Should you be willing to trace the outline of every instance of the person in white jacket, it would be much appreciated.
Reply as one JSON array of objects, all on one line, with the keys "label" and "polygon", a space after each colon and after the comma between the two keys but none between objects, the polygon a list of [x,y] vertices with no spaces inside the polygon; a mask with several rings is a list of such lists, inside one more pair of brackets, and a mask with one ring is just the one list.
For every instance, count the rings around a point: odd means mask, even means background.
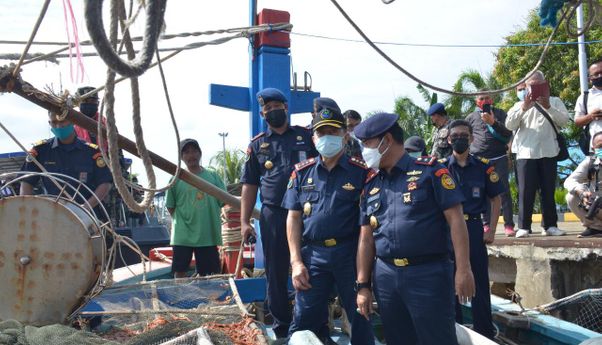
[{"label": "person in white jacket", "polygon": [[567,109],[559,97],[541,96],[535,100],[531,100],[530,86],[545,83],[545,78],[542,72],[538,71],[525,82],[517,87],[517,93],[519,100],[509,111],[505,123],[506,127],[515,132],[512,148],[512,152],[516,153],[516,168],[519,192],[519,209],[517,238],[530,236],[531,231],[532,216],[536,192],[539,188],[543,216],[542,225],[543,229],[542,234],[552,236],[564,236],[565,232],[557,227],[557,216],[554,195],[557,176],[557,162],[556,157],[559,151],[558,143],[552,126],[541,111],[548,112],[558,131],[569,122],[570,118]]}]

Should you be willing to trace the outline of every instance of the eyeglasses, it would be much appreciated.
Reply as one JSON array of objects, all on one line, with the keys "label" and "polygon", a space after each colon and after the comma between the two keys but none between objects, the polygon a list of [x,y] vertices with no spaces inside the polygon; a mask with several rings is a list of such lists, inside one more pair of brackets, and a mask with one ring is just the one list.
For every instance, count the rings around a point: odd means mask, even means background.
[{"label": "eyeglasses", "polygon": [[463,139],[467,139],[469,138],[469,134],[452,134],[454,135],[450,135],[450,137],[453,141],[453,139],[458,139],[462,138]]}]

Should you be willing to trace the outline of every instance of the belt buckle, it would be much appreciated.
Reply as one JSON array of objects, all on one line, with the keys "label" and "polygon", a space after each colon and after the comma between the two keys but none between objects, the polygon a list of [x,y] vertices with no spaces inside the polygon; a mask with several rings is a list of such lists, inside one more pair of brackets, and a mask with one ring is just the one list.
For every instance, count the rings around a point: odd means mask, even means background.
[{"label": "belt buckle", "polygon": [[328,239],[324,240],[324,244],[327,248],[328,247],[336,246],[337,242],[336,239],[332,238],[333,239]]},{"label": "belt buckle", "polygon": [[408,266],[409,264],[409,262],[407,258],[397,258],[393,259],[394,266],[401,267]]},{"label": "belt buckle", "polygon": [[469,215],[468,214],[464,214],[464,218],[465,220],[469,220]]}]

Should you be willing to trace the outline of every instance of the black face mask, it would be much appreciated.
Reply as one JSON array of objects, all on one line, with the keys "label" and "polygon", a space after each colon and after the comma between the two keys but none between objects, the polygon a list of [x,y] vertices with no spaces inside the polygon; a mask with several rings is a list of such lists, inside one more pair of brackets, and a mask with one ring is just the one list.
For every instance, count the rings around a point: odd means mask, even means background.
[{"label": "black face mask", "polygon": [[591,80],[593,85],[598,88],[602,87],[602,77],[594,79]]},{"label": "black face mask", "polygon": [[265,115],[265,119],[268,124],[269,125],[273,128],[278,128],[282,127],[285,123],[287,118],[287,115],[285,109],[278,109],[267,112]]},{"label": "black face mask", "polygon": [[80,107],[80,112],[89,117],[93,117],[97,113],[98,109],[98,104],[90,103],[81,103],[79,109]]},{"label": "black face mask", "polygon": [[463,154],[469,147],[469,143],[468,138],[455,138],[451,140],[451,143],[453,151],[459,154]]}]

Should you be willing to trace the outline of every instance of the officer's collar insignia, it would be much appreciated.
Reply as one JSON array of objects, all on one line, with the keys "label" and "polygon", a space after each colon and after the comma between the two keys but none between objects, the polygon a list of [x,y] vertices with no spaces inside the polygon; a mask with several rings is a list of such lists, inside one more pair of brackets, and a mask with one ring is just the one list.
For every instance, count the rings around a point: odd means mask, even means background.
[{"label": "officer's collar insignia", "polygon": [[295,164],[295,168],[298,172],[299,171],[303,169],[316,163],[316,159],[314,158],[310,158],[302,162]]},{"label": "officer's collar insignia", "polygon": [[411,193],[403,193],[403,201],[406,205],[407,204],[411,202]]},{"label": "officer's collar insignia", "polygon": [[420,178],[416,176],[411,176],[413,177],[409,177],[406,181],[407,182],[411,182],[418,181]]},{"label": "officer's collar insignia", "polygon": [[487,164],[489,163],[489,159],[483,158],[485,157],[475,156],[476,158],[482,162],[482,163]]},{"label": "officer's collar insignia", "polygon": [[303,137],[299,135],[299,136],[296,137],[297,142],[298,141],[302,141],[303,139]]},{"label": "officer's collar insignia", "polygon": [[416,159],[416,164],[425,165],[433,165],[437,160],[437,158],[432,156],[424,156]]},{"label": "officer's collar insignia", "polygon": [[455,183],[453,179],[447,174],[443,174],[441,177],[441,182],[442,186],[446,189],[451,190],[455,189]]},{"label": "officer's collar insignia", "polygon": [[349,160],[349,162],[357,166],[361,167],[365,169],[369,169],[368,168],[366,164],[362,159],[355,157],[351,157]]},{"label": "officer's collar insignia", "polygon": [[351,184],[349,182],[347,183],[346,184],[342,186],[342,188],[348,191],[356,190],[355,189],[355,187]]},{"label": "officer's collar insignia", "polygon": [[380,188],[376,187],[372,188],[369,192],[369,195],[374,195],[380,191]]},{"label": "officer's collar insignia", "polygon": [[309,177],[307,180],[307,183],[311,185],[312,183],[313,185],[313,178]]},{"label": "officer's collar insignia", "polygon": [[270,146],[270,143],[265,142],[260,145],[260,149],[264,149]]},{"label": "officer's collar insignia", "polygon": [[413,171],[410,171],[405,175],[412,176],[420,175],[424,172],[420,170],[411,170]]}]

